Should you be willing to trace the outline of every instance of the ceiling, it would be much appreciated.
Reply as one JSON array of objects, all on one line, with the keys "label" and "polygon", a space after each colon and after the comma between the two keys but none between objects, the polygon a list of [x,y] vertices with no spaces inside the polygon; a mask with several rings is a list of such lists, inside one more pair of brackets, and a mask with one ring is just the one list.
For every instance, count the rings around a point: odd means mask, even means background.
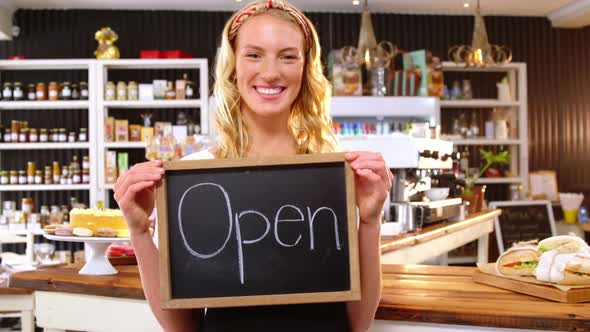
[{"label": "ceiling", "polygon": [[[234,0],[97,0],[0,0],[0,3],[4,2],[10,4],[14,8],[23,8],[44,9],[48,8],[61,9],[141,9],[164,10],[194,10],[217,11],[232,11],[239,8],[250,0],[243,0],[240,4]],[[369,0],[369,7],[372,12],[390,12],[399,13],[471,15],[477,0]],[[545,16],[567,4],[576,0],[481,0],[482,14],[489,15],[530,16]],[[361,6],[352,5],[352,0],[290,0],[292,4],[305,11],[359,12]],[[464,8],[463,2],[471,3],[471,8]]]}]

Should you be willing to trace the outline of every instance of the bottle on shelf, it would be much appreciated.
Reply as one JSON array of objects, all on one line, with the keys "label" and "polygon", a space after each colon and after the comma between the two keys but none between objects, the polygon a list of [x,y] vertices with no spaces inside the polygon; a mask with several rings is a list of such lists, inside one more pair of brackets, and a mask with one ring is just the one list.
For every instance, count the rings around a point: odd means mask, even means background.
[{"label": "bottle on shelf", "polygon": [[464,178],[468,176],[469,168],[469,151],[467,147],[464,147],[463,151],[461,152],[459,164],[460,169],[460,173],[459,177]]},{"label": "bottle on shelf", "polygon": [[478,123],[477,119],[477,115],[475,111],[473,111],[471,115],[471,119],[469,129],[470,133],[472,138],[476,138],[479,137],[480,132]]}]

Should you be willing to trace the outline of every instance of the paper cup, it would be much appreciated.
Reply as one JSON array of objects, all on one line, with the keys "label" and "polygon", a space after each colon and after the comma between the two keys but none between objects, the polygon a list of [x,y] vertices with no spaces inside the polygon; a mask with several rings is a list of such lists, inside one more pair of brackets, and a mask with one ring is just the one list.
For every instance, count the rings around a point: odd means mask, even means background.
[{"label": "paper cup", "polygon": [[578,209],[572,209],[570,210],[564,210],[564,218],[566,223],[570,224],[574,224],[578,221],[577,220]]}]

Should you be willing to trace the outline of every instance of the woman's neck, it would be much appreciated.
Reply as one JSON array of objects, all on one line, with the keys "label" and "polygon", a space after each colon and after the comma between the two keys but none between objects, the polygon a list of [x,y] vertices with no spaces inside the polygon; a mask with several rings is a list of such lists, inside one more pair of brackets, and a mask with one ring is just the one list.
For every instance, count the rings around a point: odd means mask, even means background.
[{"label": "woman's neck", "polygon": [[243,119],[248,129],[249,141],[249,147],[247,153],[247,157],[260,157],[277,156],[294,155],[297,151],[297,144],[289,128],[289,114],[285,112],[276,116],[270,117],[256,115],[253,111],[242,110]]}]

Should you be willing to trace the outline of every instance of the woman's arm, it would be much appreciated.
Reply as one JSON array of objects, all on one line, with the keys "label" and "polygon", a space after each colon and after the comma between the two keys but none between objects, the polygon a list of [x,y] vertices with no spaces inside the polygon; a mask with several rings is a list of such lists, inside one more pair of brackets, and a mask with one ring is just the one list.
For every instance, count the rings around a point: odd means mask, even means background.
[{"label": "woman's arm", "polygon": [[369,152],[348,152],[345,157],[350,164],[355,174],[356,201],[359,211],[360,222],[358,231],[359,247],[361,292],[362,300],[347,303],[347,313],[350,325],[351,331],[356,332],[365,331],[370,328],[380,301],[381,293],[380,231],[380,224],[383,207],[392,183],[392,174],[387,168],[381,154]]},{"label": "woman's arm", "polygon": [[134,247],[138,263],[144,293],[152,311],[158,321],[165,331],[192,331],[197,331],[199,320],[203,312],[186,309],[163,310],[161,306],[160,281],[158,251],[150,234],[148,217],[154,207],[155,197],[155,185],[162,177],[164,170],[160,161],[151,161],[135,165],[118,180],[114,187],[116,201],[121,209],[129,229],[131,241]]}]

